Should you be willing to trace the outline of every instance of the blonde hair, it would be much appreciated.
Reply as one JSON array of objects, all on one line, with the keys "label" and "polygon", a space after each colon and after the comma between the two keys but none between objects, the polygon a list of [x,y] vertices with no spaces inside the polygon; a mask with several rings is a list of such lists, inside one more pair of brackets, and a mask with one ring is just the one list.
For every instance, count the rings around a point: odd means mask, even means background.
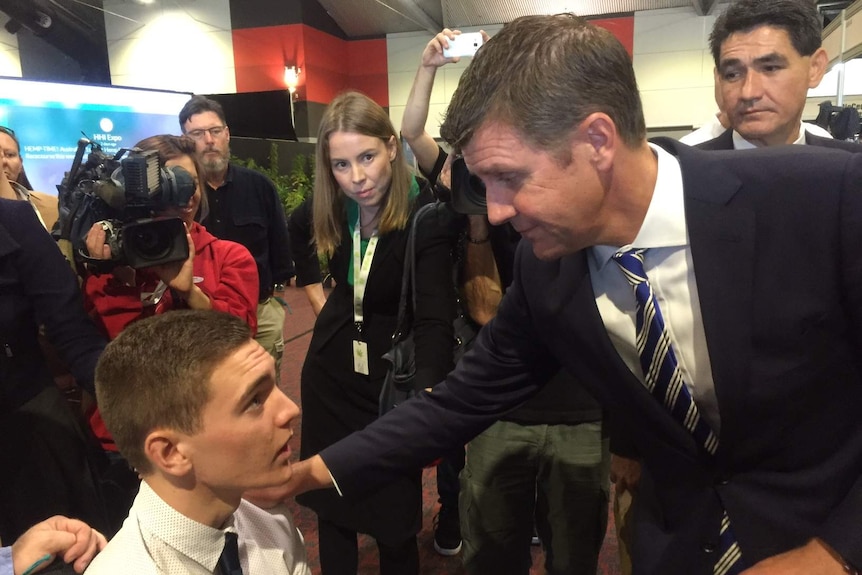
[{"label": "blonde hair", "polygon": [[318,250],[330,257],[341,242],[342,224],[346,216],[344,197],[332,172],[329,139],[334,132],[349,132],[378,138],[387,145],[394,138],[396,154],[392,163],[392,174],[389,189],[383,201],[378,228],[380,234],[405,228],[409,219],[410,209],[409,191],[412,180],[412,173],[403,156],[401,143],[385,110],[371,99],[358,92],[350,91],[338,95],[327,108],[320,123],[317,142],[313,204],[313,218],[314,242]]}]

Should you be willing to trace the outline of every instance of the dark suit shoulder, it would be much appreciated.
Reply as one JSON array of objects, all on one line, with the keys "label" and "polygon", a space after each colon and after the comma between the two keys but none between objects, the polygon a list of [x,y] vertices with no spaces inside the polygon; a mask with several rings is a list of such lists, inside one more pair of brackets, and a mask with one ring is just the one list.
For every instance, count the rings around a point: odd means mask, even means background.
[{"label": "dark suit shoulder", "polygon": [[734,149],[732,134],[732,129],[727,129],[727,130],[715,138],[695,145],[694,147],[704,150],[730,150]]},{"label": "dark suit shoulder", "polygon": [[858,153],[862,152],[862,144],[829,138],[822,137],[806,133],[806,145],[816,146],[846,150],[852,153]]}]

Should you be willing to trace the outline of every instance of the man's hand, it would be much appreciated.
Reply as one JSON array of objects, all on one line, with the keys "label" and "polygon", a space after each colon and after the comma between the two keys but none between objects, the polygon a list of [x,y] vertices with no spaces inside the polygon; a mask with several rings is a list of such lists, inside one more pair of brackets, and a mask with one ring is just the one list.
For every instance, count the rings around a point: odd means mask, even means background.
[{"label": "man's hand", "polygon": [[309,491],[333,486],[332,478],[326,465],[318,454],[309,459],[298,462],[292,464],[292,474],[289,480],[284,484],[268,488],[255,489],[247,491],[243,494],[243,498],[262,508],[270,508],[295,496]]},{"label": "man's hand", "polygon": [[81,521],[60,516],[54,516],[34,526],[24,533],[12,546],[13,571],[15,575],[21,575],[43,557],[50,556],[50,560],[37,567],[33,572],[40,571],[49,565],[57,555],[61,555],[65,563],[73,563],[74,570],[81,574],[96,554],[106,546],[107,542],[104,536]]},{"label": "man's hand", "polygon": [[626,491],[634,492],[639,482],[641,473],[641,464],[636,460],[611,454],[610,479],[614,484],[617,493],[623,493]]},{"label": "man's hand", "polygon": [[848,575],[843,565],[836,553],[819,539],[813,539],[804,546],[767,558],[741,573],[741,575]]}]

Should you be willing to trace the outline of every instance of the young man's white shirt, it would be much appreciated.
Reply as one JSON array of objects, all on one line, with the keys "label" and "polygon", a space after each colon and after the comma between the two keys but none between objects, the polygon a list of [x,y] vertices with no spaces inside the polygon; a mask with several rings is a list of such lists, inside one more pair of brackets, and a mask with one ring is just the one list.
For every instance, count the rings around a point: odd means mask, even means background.
[{"label": "young man's white shirt", "polygon": [[245,574],[290,575],[310,575],[302,536],[287,516],[272,514],[244,500],[222,529],[215,529],[186,517],[168,505],[143,481],[128,516],[119,532],[97,556],[86,571],[86,575],[113,575],[119,573],[138,575],[211,575],[215,573],[228,531],[237,533],[241,565]]}]

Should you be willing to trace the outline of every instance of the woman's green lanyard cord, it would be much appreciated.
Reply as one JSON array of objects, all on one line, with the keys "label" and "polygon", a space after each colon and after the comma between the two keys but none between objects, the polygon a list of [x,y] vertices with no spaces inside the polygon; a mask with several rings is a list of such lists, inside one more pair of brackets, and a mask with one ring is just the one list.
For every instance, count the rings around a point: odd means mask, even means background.
[{"label": "woman's green lanyard cord", "polygon": [[[346,210],[348,223],[355,222],[359,217],[359,205],[353,200],[346,197]],[[420,194],[420,187],[416,177],[411,177],[411,185],[408,193],[408,197],[411,202]],[[354,285],[354,262],[352,257],[348,265],[347,281],[349,285]],[[361,252],[363,258],[367,250],[368,238],[361,239]]]},{"label": "woman's green lanyard cord", "polygon": [[[347,204],[347,210],[348,222],[352,222],[352,256],[348,276],[348,280],[353,286],[354,321],[356,328],[356,337],[353,341],[353,354],[354,372],[369,376],[368,348],[362,334],[363,324],[363,301],[369,275],[379,237],[376,228],[368,239],[361,239],[361,216],[358,204],[350,199]],[[414,177],[411,182],[410,193],[409,197],[411,201],[418,195],[419,190],[418,183]]]},{"label": "woman's green lanyard cord", "polygon": [[368,278],[379,237],[376,228],[367,242],[367,246],[363,247],[360,230],[360,217],[357,217],[352,229],[353,243],[353,259],[354,270],[358,270],[353,287],[354,321],[356,328],[357,336],[353,343],[354,368],[356,372],[365,375],[369,375],[367,345],[362,335],[363,321],[363,302]]}]

